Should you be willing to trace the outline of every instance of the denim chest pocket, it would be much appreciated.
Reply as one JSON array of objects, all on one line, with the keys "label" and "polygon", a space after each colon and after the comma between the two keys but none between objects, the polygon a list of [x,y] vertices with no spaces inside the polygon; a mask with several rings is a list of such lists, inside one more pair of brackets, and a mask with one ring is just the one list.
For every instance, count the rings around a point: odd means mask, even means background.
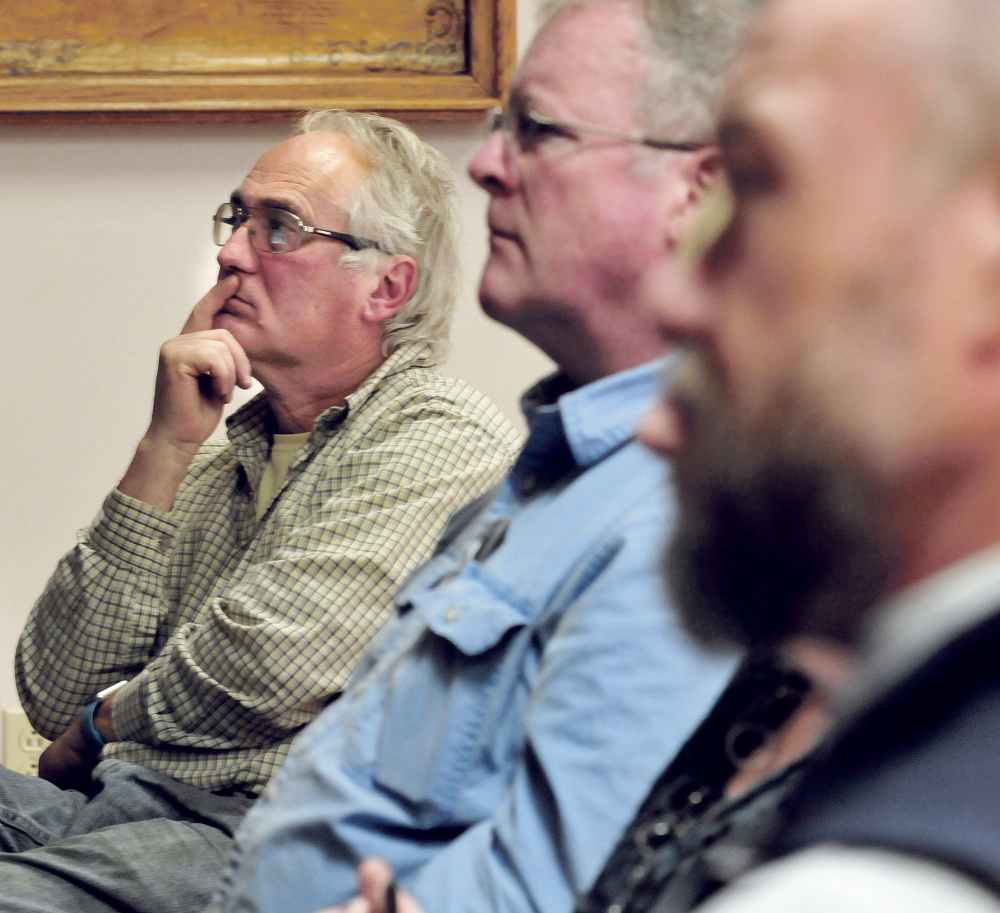
[{"label": "denim chest pocket", "polygon": [[412,609],[426,626],[422,638],[393,672],[384,710],[373,771],[376,783],[410,803],[425,825],[451,815],[475,765],[485,771],[506,765],[496,763],[520,748],[528,686],[524,675],[533,664],[525,654],[531,646],[530,612],[511,603],[478,574],[457,579],[437,592],[425,591],[416,598]]}]

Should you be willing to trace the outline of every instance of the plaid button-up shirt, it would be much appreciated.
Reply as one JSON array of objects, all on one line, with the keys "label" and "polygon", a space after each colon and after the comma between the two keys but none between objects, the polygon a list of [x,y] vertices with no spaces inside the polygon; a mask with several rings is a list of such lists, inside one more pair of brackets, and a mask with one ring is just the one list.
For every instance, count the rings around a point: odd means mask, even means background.
[{"label": "plaid button-up shirt", "polygon": [[360,652],[390,611],[392,596],[403,578],[430,554],[450,513],[500,481],[516,455],[518,436],[491,402],[462,382],[438,376],[421,347],[408,346],[393,354],[346,402],[319,416],[307,446],[293,461],[281,491],[260,522],[255,517],[255,493],[269,454],[271,413],[263,395],[230,418],[229,442],[206,443],[190,468],[170,513],[112,491],[92,525],[79,533],[79,544],[63,558],[32,612],[17,649],[16,672],[21,701],[37,730],[56,738],[97,691],[122,678],[131,680],[115,697],[113,723],[118,740],[103,755],[135,762],[204,789],[259,792],[284,759],[293,736],[341,691]]}]

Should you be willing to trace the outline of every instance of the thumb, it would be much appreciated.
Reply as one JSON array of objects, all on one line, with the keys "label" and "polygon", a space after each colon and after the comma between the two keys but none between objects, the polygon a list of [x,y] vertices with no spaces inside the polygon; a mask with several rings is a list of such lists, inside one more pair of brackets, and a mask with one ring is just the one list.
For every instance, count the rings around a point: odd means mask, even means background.
[{"label": "thumb", "polygon": [[389,885],[393,882],[395,874],[392,868],[383,859],[376,857],[368,857],[359,866],[357,871],[359,894],[369,900],[373,910],[381,911]]}]

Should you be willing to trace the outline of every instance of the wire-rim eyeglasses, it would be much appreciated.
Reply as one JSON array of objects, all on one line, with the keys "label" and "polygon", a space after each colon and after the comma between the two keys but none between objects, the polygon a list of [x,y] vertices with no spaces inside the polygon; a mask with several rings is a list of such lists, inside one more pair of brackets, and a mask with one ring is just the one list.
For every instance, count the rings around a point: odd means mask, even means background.
[{"label": "wire-rim eyeglasses", "polygon": [[541,114],[535,110],[527,99],[513,95],[504,108],[495,107],[489,113],[487,124],[490,133],[501,130],[505,138],[516,145],[524,152],[531,152],[550,135],[562,135],[571,137],[576,133],[591,133],[643,145],[654,149],[687,152],[696,152],[713,144],[709,142],[666,140],[649,136],[638,131],[625,131],[594,124],[563,120]]},{"label": "wire-rim eyeglasses", "polygon": [[343,243],[353,250],[376,249],[388,254],[392,253],[378,242],[346,233],[308,226],[292,212],[273,206],[249,207],[235,200],[221,204],[213,218],[213,239],[216,245],[223,247],[237,230],[246,225],[252,246],[258,251],[268,253],[289,253],[299,248],[308,236],[328,238]]}]

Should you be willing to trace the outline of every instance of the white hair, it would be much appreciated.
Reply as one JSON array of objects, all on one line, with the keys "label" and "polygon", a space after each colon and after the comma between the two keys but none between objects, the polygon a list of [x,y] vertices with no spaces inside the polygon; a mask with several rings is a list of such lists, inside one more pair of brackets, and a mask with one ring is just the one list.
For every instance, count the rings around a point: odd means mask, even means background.
[{"label": "white hair", "polygon": [[[751,15],[759,0],[618,0],[632,4],[641,14],[645,26],[641,49],[644,69],[643,85],[633,113],[637,123],[645,132],[664,139],[709,141],[714,137],[723,74],[737,54]],[[542,27],[563,10],[611,2],[615,0],[541,0],[538,25]]]},{"label": "white hair", "polygon": [[[455,172],[443,154],[419,139],[411,129],[396,121],[375,114],[329,109],[310,112],[301,119],[295,133],[329,132],[348,136],[370,160],[367,176],[357,187],[349,207],[349,232],[377,242],[388,252],[413,256],[418,269],[415,291],[397,314],[385,321],[383,351],[387,355],[407,343],[424,343],[437,361],[446,355],[459,278],[457,243],[459,224]],[[374,249],[346,252],[340,261],[344,266],[374,269],[385,253]]]}]

